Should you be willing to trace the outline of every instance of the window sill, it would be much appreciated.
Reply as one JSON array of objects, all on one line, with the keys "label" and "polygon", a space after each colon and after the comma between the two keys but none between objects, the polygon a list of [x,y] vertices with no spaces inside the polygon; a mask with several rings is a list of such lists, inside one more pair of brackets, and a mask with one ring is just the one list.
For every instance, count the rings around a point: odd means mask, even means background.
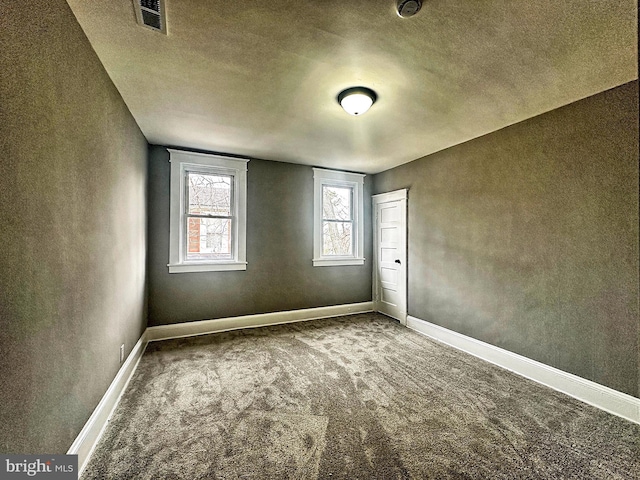
[{"label": "window sill", "polygon": [[313,259],[313,266],[337,266],[360,265],[364,265],[365,261],[365,258],[355,258],[352,257],[348,258],[331,258]]},{"label": "window sill", "polygon": [[227,262],[223,263],[192,263],[172,264],[168,264],[169,273],[185,273],[200,272],[223,271],[233,271],[246,270],[247,266],[247,262]]}]

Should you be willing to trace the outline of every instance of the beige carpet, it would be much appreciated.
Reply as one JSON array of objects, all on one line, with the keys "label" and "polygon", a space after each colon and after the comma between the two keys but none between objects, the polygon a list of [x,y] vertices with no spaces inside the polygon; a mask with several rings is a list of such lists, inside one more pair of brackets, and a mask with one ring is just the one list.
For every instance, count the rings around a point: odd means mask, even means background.
[{"label": "beige carpet", "polygon": [[532,478],[619,479],[640,478],[640,426],[603,412],[420,335],[379,314],[364,314],[338,318],[158,342],[150,344],[82,478],[87,479],[350,479]]}]

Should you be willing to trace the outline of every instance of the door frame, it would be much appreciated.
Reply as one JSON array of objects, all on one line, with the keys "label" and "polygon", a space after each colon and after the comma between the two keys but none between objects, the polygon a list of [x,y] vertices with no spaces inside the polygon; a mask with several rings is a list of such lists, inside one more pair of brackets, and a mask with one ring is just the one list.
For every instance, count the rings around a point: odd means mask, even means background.
[{"label": "door frame", "polygon": [[378,273],[379,268],[378,249],[378,204],[400,201],[401,205],[402,238],[401,241],[404,245],[403,256],[400,260],[403,267],[401,277],[404,282],[404,311],[399,320],[402,325],[406,325],[408,306],[408,281],[407,277],[408,267],[407,263],[408,251],[408,245],[407,240],[408,236],[407,217],[408,190],[406,188],[380,194],[372,195],[373,237],[373,262],[372,297],[374,310],[378,312],[378,307],[380,302],[379,295],[380,280]]}]

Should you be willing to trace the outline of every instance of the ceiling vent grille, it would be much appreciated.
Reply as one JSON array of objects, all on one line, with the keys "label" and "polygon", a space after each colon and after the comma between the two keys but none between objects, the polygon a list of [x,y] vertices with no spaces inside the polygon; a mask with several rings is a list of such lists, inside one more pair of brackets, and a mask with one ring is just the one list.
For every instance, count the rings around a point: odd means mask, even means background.
[{"label": "ceiling vent grille", "polygon": [[138,24],[156,31],[166,34],[167,32],[165,11],[164,4],[164,0],[133,0],[136,17]]}]

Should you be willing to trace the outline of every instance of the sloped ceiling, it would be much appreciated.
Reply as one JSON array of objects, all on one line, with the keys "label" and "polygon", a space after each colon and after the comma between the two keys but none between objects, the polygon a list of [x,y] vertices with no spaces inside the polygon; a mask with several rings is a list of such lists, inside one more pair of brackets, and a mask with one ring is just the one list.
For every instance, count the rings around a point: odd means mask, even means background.
[{"label": "sloped ceiling", "polygon": [[[137,25],[132,0],[67,0],[98,55],[150,143],[372,173],[378,172],[488,133],[637,78],[637,2],[629,0],[427,0],[417,16],[404,20],[395,13],[395,0],[166,0],[168,36]],[[343,88],[361,84],[377,91],[378,101],[364,116],[351,117],[338,106],[336,96]]]}]

